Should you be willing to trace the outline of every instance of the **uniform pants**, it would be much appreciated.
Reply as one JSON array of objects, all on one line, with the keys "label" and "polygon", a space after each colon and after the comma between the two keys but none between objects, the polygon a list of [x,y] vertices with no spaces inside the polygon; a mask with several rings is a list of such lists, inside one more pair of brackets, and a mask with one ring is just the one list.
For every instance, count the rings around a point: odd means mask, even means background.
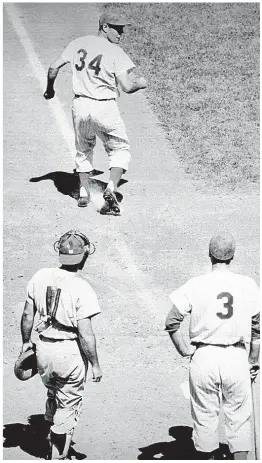
[{"label": "uniform pants", "polygon": [[197,348],[190,363],[190,376],[189,376],[191,403],[191,410],[193,422],[193,440],[197,451],[210,452],[219,447],[218,431],[219,413],[221,401],[225,418],[225,431],[230,451],[233,453],[239,451],[251,451],[251,417],[252,409],[251,386],[247,353],[245,347],[227,346],[223,347],[209,345]]},{"label": "uniform pants", "polygon": [[116,167],[123,168],[126,172],[130,159],[130,147],[124,123],[122,119],[115,99],[103,101],[99,101],[84,97],[75,97],[73,101],[72,112],[73,121],[75,133],[76,157],[75,161],[77,172],[89,172],[93,170],[93,151],[96,144],[96,135],[100,138],[103,143],[106,152],[109,158],[109,168]]},{"label": "uniform pants", "polygon": [[47,389],[47,397],[45,419],[50,422],[53,422],[51,429],[55,434],[67,434],[73,431],[77,423],[81,411],[83,394],[86,375],[86,369],[76,340],[66,340],[50,342],[47,338],[43,338],[37,342],[36,350],[38,370],[42,380]]}]

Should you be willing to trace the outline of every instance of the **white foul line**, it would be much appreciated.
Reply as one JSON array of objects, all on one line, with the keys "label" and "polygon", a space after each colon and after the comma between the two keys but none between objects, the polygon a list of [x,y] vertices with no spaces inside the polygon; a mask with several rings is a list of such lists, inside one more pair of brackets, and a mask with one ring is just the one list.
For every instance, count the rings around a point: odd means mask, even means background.
[{"label": "white foul line", "polygon": [[[128,248],[122,235],[116,233],[115,226],[113,227],[118,239],[117,249],[121,258],[127,266],[126,268],[127,272],[136,284],[137,289],[135,293],[137,298],[155,315],[159,315],[163,314],[163,298],[152,294],[151,289],[147,290],[148,286],[152,287],[152,282],[147,280],[146,276],[135,264],[131,252]],[[46,73],[36,53],[26,30],[19,18],[19,12],[15,5],[7,2],[4,7],[21,43],[24,48],[35,75],[39,82],[42,92],[44,92],[46,87]],[[74,157],[74,146],[73,141],[74,137],[72,129],[68,122],[64,111],[58,98],[54,97],[51,101],[48,101],[60,131],[70,151]]]},{"label": "white foul line", "polygon": [[[47,74],[40,61],[35,51],[27,32],[19,18],[19,12],[15,5],[11,3],[5,3],[4,7],[7,14],[27,55],[29,61],[32,67],[33,71],[39,82],[42,93],[44,93],[46,88]],[[73,130],[66,117],[58,98],[55,96],[52,100],[48,100],[48,103],[52,111],[65,142],[74,159],[74,137]]]}]

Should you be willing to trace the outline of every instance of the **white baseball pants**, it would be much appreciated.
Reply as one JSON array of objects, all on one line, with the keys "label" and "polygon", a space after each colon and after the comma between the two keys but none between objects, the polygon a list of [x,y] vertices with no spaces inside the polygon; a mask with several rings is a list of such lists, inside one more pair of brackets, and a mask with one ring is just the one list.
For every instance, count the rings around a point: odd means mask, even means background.
[{"label": "white baseball pants", "polygon": [[223,347],[208,345],[199,347],[194,354],[190,364],[189,378],[191,401],[191,410],[193,422],[193,440],[197,451],[205,452],[211,452],[219,447],[218,430],[220,403],[221,400],[225,418],[225,431],[230,451],[233,453],[239,451],[247,451],[251,450],[251,417],[252,409],[251,386],[247,353],[245,347],[227,346]]},{"label": "white baseball pants", "polygon": [[82,402],[86,373],[86,369],[76,340],[65,340],[52,342],[42,339],[37,342],[36,349],[38,368],[43,384],[48,388],[47,397],[45,419],[53,423],[51,430],[57,434],[68,434],[73,431],[78,421],[82,406]]},{"label": "white baseball pants", "polygon": [[75,160],[77,172],[89,172],[93,170],[93,151],[96,144],[96,135],[102,140],[105,150],[109,157],[109,168],[118,167],[123,168],[126,172],[130,159],[130,147],[124,123],[122,119],[115,99],[103,101],[99,101],[84,97],[75,97],[73,101],[72,113],[75,135],[76,156]]}]

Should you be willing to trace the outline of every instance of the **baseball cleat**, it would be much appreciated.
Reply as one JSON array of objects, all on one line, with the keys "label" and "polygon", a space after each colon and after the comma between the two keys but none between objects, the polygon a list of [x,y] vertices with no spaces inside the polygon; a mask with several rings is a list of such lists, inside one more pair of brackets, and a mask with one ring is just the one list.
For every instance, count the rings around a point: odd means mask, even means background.
[{"label": "baseball cleat", "polygon": [[89,205],[90,200],[90,196],[81,196],[83,197],[79,197],[78,202],[78,207],[87,207],[88,203]]},{"label": "baseball cleat", "polygon": [[115,193],[110,190],[107,187],[103,194],[103,199],[104,197],[105,202],[101,209],[100,210],[100,214],[104,215],[108,214],[113,215],[120,215],[120,210],[119,206]]},{"label": "baseball cleat", "polygon": [[117,192],[115,192],[116,198],[118,202],[122,202],[123,198],[123,195],[121,193]]}]

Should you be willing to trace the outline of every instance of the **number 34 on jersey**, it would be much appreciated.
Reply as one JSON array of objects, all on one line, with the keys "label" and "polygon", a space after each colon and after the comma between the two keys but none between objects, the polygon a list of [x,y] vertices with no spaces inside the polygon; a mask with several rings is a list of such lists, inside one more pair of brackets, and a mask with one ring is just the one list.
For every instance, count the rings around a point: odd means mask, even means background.
[{"label": "number 34 on jersey", "polygon": [[[94,58],[87,64],[87,68],[93,70],[96,76],[98,76],[101,70],[100,66],[103,55],[99,54]],[[87,51],[84,49],[79,49],[77,53],[79,56],[79,63],[75,64],[75,67],[77,71],[81,71],[86,67],[86,63]]]}]

